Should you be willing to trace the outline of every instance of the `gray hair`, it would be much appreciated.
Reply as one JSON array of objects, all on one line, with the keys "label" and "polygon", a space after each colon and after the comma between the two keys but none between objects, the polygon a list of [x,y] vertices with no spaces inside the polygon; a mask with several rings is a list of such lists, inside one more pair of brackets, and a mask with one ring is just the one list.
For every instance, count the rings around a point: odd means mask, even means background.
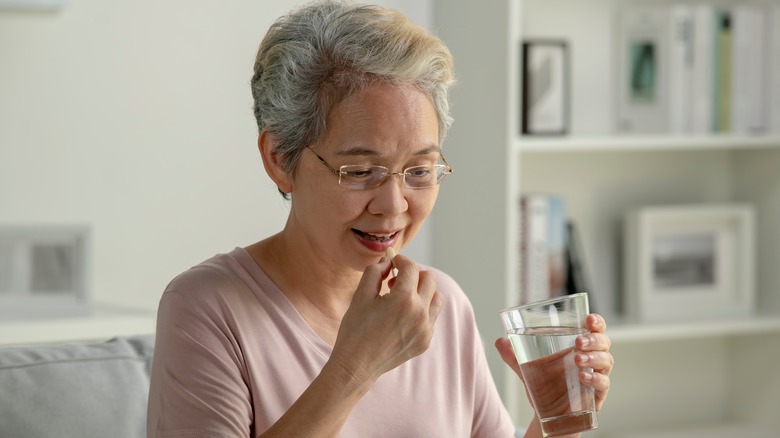
[{"label": "gray hair", "polygon": [[260,131],[267,130],[279,143],[275,151],[287,173],[294,174],[302,149],[325,136],[328,114],[333,106],[348,96],[376,83],[412,86],[428,96],[437,111],[440,145],[452,121],[449,112],[448,91],[453,82],[452,56],[441,40],[415,24],[398,11],[378,6],[358,5],[335,1],[322,1],[309,4],[278,19],[270,28],[260,45],[256,58],[251,86],[254,103],[254,114]]}]

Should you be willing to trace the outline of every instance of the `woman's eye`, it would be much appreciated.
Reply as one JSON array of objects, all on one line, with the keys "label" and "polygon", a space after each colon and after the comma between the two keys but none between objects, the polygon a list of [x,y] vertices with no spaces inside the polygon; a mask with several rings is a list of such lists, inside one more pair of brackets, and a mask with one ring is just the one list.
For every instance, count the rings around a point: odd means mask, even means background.
[{"label": "woman's eye", "polygon": [[426,167],[417,167],[419,168],[415,168],[409,169],[408,174],[409,176],[417,178],[423,177],[427,177],[431,172],[430,168]]},{"label": "woman's eye", "polygon": [[362,178],[370,178],[378,170],[371,168],[360,168],[356,169],[352,169],[344,172],[344,175],[349,178],[361,179]]}]

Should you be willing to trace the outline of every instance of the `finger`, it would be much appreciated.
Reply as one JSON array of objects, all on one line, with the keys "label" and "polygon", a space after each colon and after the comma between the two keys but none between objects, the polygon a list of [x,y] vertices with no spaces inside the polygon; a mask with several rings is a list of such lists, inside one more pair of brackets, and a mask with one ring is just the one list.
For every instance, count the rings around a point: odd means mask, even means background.
[{"label": "finger", "polygon": [[408,257],[399,254],[394,257],[392,262],[398,273],[395,278],[395,281],[392,287],[393,291],[399,290],[404,291],[417,291],[420,271],[418,264]]},{"label": "finger", "polygon": [[600,333],[585,333],[577,337],[575,344],[576,348],[581,351],[609,351],[611,344],[611,340],[606,334]]},{"label": "finger", "polygon": [[377,264],[373,264],[366,267],[360,281],[356,292],[353,299],[373,299],[377,297],[381,289],[381,284],[385,277],[386,278],[390,271],[391,265],[390,261],[383,257]]},{"label": "finger", "polygon": [[521,374],[519,365],[511,345],[511,342],[506,338],[498,338],[494,344],[502,359],[522,380],[522,376]]},{"label": "finger", "polygon": [[417,290],[420,297],[424,303],[429,304],[433,298],[433,296],[436,291],[437,283],[436,278],[434,274],[428,271],[419,271]]},{"label": "finger", "polygon": [[429,319],[432,325],[434,324],[443,308],[445,300],[442,294],[435,290],[431,299],[429,310]]},{"label": "finger", "polygon": [[586,321],[587,327],[590,332],[600,333],[604,333],[606,330],[606,321],[601,315],[597,314],[589,314]]},{"label": "finger", "polygon": [[610,388],[610,380],[609,376],[594,372],[582,371],[584,372],[580,372],[580,381],[583,385],[594,388],[597,409],[598,411],[606,398]]},{"label": "finger", "polygon": [[609,352],[589,352],[587,353],[577,353],[575,357],[575,361],[578,367],[590,369],[602,374],[609,375],[613,369],[614,363],[614,358]]}]

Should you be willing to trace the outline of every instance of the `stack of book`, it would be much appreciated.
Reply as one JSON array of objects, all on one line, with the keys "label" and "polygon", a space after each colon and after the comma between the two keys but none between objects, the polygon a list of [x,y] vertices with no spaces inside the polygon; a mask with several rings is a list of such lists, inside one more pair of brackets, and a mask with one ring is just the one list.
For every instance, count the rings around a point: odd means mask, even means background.
[{"label": "stack of book", "polygon": [[656,6],[648,2],[641,6],[624,8],[618,11],[616,25],[616,54],[618,81],[616,129],[621,132],[646,133],[701,134],[726,133],[749,134],[780,133],[780,5],[741,3],[725,6],[708,3],[676,3]]},{"label": "stack of book", "polygon": [[575,225],[566,216],[565,200],[561,196],[546,194],[525,194],[520,199],[520,305],[571,293],[590,292],[585,274],[585,270]]}]

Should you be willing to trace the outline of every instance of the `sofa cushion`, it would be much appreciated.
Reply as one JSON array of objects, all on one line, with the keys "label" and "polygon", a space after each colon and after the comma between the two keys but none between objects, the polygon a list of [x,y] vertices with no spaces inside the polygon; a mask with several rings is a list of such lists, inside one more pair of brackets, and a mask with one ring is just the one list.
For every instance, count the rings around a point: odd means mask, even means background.
[{"label": "sofa cushion", "polygon": [[117,338],[102,343],[0,348],[0,437],[105,437],[145,437],[146,412],[154,335]]}]

